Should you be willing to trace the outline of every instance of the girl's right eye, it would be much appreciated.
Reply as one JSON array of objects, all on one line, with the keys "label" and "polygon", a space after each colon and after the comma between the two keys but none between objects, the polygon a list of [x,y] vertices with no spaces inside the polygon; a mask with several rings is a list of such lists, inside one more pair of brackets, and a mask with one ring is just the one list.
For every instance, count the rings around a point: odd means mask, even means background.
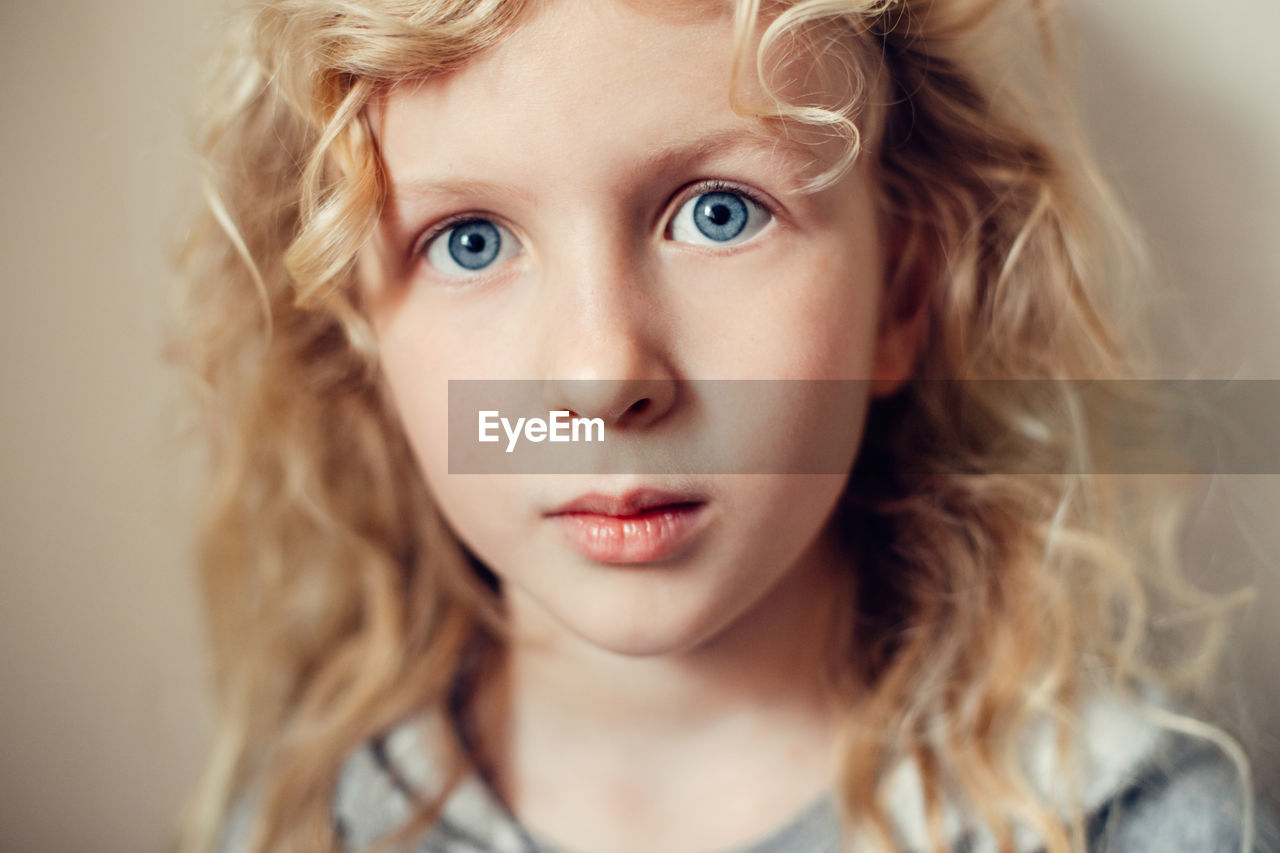
[{"label": "girl's right eye", "polygon": [[420,252],[435,270],[448,277],[463,278],[478,274],[518,255],[521,247],[509,230],[487,219],[475,218],[458,222],[438,232],[427,241]]}]

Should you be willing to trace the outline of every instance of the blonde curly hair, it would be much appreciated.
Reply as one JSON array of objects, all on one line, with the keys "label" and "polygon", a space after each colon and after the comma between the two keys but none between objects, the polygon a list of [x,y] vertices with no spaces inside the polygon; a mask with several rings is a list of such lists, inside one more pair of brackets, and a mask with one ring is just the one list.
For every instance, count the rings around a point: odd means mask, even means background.
[{"label": "blonde curly hair", "polygon": [[[1197,684],[1209,655],[1154,655],[1149,614],[1165,604],[1213,609],[1178,577],[1173,551],[1181,504],[1167,483],[1083,474],[1116,452],[1090,424],[1090,408],[1118,403],[1119,390],[1086,404],[1067,380],[1134,378],[1146,357],[1136,347],[1136,244],[1080,141],[1051,61],[1059,37],[1042,0],[742,0],[731,2],[738,47],[735,80],[749,76],[766,95],[768,120],[805,125],[844,140],[846,156],[817,182],[832,180],[857,157],[873,158],[880,214],[904,235],[885,286],[902,299],[925,300],[929,329],[915,378],[901,394],[875,405],[839,518],[865,551],[831,680],[851,697],[839,793],[845,819],[892,850],[896,843],[883,800],[884,772],[894,758],[911,757],[923,768],[933,850],[947,849],[939,816],[943,788],[958,791],[1007,850],[1016,826],[1030,828],[1052,853],[1083,847],[1082,815],[1064,820],[1035,789],[1016,757],[1017,738],[1029,720],[1047,714],[1069,731],[1088,670],[1123,688],[1149,681]],[[233,800],[253,782],[260,801],[255,850],[316,851],[334,847],[332,793],[343,759],[362,742],[423,708],[443,707],[463,668],[505,641],[497,585],[436,512],[378,377],[376,342],[363,315],[354,259],[375,226],[388,191],[365,109],[396,83],[454,69],[503,39],[537,3],[518,0],[262,0],[235,20],[207,87],[200,136],[208,203],[184,248],[188,305],[175,337],[177,356],[197,379],[214,472],[199,550],[220,720],[207,771],[186,818],[183,850],[210,850]],[[783,63],[796,60],[832,62],[853,86],[847,103],[791,103],[771,84]],[[1029,31],[1037,36],[1014,77],[992,34]],[[455,744],[444,760],[454,781],[467,771],[467,755]],[[443,800],[427,804],[402,837],[431,823]],[[1212,630],[1186,648],[1206,649]]]}]

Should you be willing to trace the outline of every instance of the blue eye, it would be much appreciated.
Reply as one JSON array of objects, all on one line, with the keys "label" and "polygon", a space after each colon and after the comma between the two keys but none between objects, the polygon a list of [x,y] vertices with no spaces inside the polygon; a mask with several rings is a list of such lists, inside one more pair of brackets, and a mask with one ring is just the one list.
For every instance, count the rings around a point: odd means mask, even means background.
[{"label": "blue eye", "polygon": [[482,271],[519,253],[520,244],[508,230],[487,219],[474,219],[459,223],[439,233],[430,240],[424,248],[426,259],[437,271],[452,277],[465,277]]},{"label": "blue eye", "polygon": [[697,245],[719,246],[732,245],[751,239],[770,221],[771,215],[765,208],[744,194],[725,190],[717,190],[701,194],[685,202],[677,212],[671,223],[671,239]]}]

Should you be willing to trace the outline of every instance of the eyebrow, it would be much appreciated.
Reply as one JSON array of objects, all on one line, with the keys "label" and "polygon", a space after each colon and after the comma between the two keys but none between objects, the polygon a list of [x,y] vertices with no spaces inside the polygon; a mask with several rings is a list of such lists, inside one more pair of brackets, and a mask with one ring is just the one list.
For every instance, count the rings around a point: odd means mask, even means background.
[{"label": "eyebrow", "polygon": [[812,156],[804,145],[780,133],[768,133],[753,129],[737,128],[725,128],[693,139],[668,146],[645,157],[636,165],[634,172],[639,173],[665,170],[676,166],[696,163],[735,150],[753,151],[798,165],[811,160]]},{"label": "eyebrow", "polygon": [[[625,170],[628,175],[634,177],[659,173],[683,166],[688,167],[723,154],[738,151],[763,153],[797,171],[812,165],[816,159],[804,144],[781,133],[771,133],[741,128],[725,128],[690,139],[677,141],[647,155]],[[436,195],[473,196],[477,194],[505,196],[528,202],[532,200],[525,191],[483,180],[451,179],[429,175],[420,175],[393,182],[393,197],[408,200],[418,197]]]}]

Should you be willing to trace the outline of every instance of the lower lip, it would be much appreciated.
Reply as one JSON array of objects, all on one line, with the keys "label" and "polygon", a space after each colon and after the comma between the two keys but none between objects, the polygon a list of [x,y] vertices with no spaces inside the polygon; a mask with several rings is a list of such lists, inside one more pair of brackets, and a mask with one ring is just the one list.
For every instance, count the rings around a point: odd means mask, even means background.
[{"label": "lower lip", "polygon": [[707,518],[706,504],[669,505],[629,516],[613,516],[591,513],[564,513],[553,516],[570,545],[587,559],[602,563],[648,563],[664,559],[676,553],[700,532]]}]

